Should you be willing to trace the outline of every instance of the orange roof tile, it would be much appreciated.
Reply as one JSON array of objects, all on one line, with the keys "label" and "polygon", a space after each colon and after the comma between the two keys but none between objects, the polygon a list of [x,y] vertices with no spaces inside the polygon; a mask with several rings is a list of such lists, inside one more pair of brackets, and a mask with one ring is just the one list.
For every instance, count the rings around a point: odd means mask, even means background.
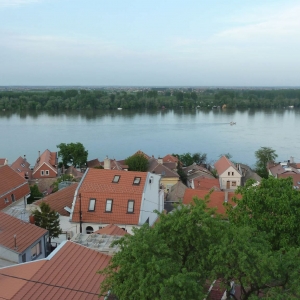
[{"label": "orange roof tile", "polygon": [[[11,292],[12,296],[5,299],[24,300],[28,300],[43,299],[48,300],[73,299],[77,300],[84,299],[98,300],[99,288],[101,283],[105,277],[96,274],[97,270],[102,270],[109,264],[111,257],[99,252],[77,244],[70,241],[68,241],[59,248],[47,258],[39,261],[40,265],[34,265],[38,262],[25,263],[26,268],[21,269],[16,266],[8,267],[11,269],[18,268],[18,273],[15,275],[6,274],[8,268],[0,269],[0,278],[11,276],[15,276],[14,279],[22,280],[26,283],[15,286],[10,285],[6,287],[0,279],[0,299],[6,293]],[[31,269],[33,266],[34,268],[30,274],[27,269]]]},{"label": "orange roof tile", "polygon": [[200,176],[193,179],[194,183],[194,188],[200,190],[208,190],[213,189],[220,190],[220,187],[219,180],[215,178],[208,178],[205,176]]},{"label": "orange roof tile", "polygon": [[235,166],[226,156],[222,156],[214,165],[216,170],[217,170],[218,174],[220,175],[224,172],[231,166],[238,171]]},{"label": "orange roof tile", "polygon": [[[7,248],[8,248],[18,253],[21,253],[29,247],[40,238],[47,233],[47,230],[26,222],[22,221],[19,219],[2,212],[0,212],[0,244]],[[17,249],[15,249],[15,244],[14,235],[16,235],[16,241]]]},{"label": "orange roof tile", "polygon": [[105,227],[94,232],[94,234],[103,234],[119,236],[123,236],[128,234],[130,234],[126,232],[126,231],[119,227],[113,224],[110,224],[106,226]]},{"label": "orange roof tile", "polygon": [[56,164],[57,152],[50,152],[47,148],[38,158],[35,165],[33,171],[33,175],[45,162],[56,174],[57,172]]},{"label": "orange roof tile", "polygon": [[21,175],[16,172],[10,167],[6,165],[0,168],[0,197],[1,197],[15,189],[23,185],[27,185],[28,187],[27,191],[28,191],[25,195],[30,193],[29,185],[28,184],[26,180]]},{"label": "orange roof tile", "polygon": [[177,163],[178,163],[178,158],[170,154],[168,154],[164,157],[163,158],[163,162],[166,163],[170,162]]},{"label": "orange roof tile", "polygon": [[40,200],[35,202],[34,204],[39,205],[43,202],[45,202],[50,205],[50,207],[61,215],[64,216],[69,216],[70,214],[63,208],[67,206],[71,209],[74,196],[76,188],[78,187],[78,183],[74,183],[69,186],[64,188],[60,190],[55,193],[51,194]]},{"label": "orange roof tile", "polygon": [[[138,224],[142,197],[148,172],[132,172],[117,170],[93,169],[88,169],[79,189],[78,194],[81,194],[81,198],[82,218],[83,222],[103,223],[126,224]],[[72,221],[79,222],[79,196],[77,198],[72,217]],[[112,199],[113,201],[111,213],[105,212],[106,199]],[[134,213],[127,213],[127,208],[128,200],[134,200]],[[89,211],[89,203],[91,198],[96,198],[95,211]],[[133,182],[135,177],[140,177],[141,179],[139,185],[134,185]],[[112,182],[115,175],[121,176],[117,184]]]},{"label": "orange roof tile", "polygon": [[[224,215],[226,214],[226,208],[223,204],[225,203],[225,192],[221,191],[213,191],[210,196],[207,205],[207,207],[211,208],[215,208],[217,209],[217,213]],[[195,196],[203,200],[208,193],[208,191],[206,190],[202,190],[186,189],[183,200],[183,204],[189,204],[193,203],[193,199]],[[233,204],[232,198],[236,195],[233,193],[228,193],[228,203]]]},{"label": "orange roof tile", "polygon": [[27,162],[26,158],[20,156],[17,160],[12,163],[11,168],[15,171],[23,175],[21,176],[24,178],[25,178],[25,174],[27,174],[28,178],[31,179],[32,171],[30,168],[30,164]]}]

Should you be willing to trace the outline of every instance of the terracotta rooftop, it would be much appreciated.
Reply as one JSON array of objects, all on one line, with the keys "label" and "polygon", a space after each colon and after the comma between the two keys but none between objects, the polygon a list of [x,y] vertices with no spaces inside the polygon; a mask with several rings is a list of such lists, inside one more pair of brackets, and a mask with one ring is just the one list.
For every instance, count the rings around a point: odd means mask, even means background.
[{"label": "terracotta rooftop", "polygon": [[[21,253],[29,247],[41,237],[47,233],[47,230],[26,222],[22,221],[19,219],[2,212],[0,212],[0,244],[5,247],[13,250],[18,253]],[[15,244],[14,235],[16,235],[16,239],[17,249],[15,249]]]},{"label": "terracotta rooftop", "polygon": [[293,180],[293,185],[295,189],[300,190],[300,174],[296,174],[292,172],[287,172],[283,174],[279,174],[278,177],[279,178],[286,178],[291,177]]},{"label": "terracotta rooftop", "polygon": [[213,189],[221,191],[220,187],[219,180],[215,178],[208,178],[204,176],[200,176],[193,179],[194,183],[194,188],[200,190],[209,190]]},{"label": "terracotta rooftop", "polygon": [[6,165],[7,163],[7,159],[5,158],[0,158],[0,166]]},{"label": "terracotta rooftop", "polygon": [[21,157],[21,155],[17,160],[12,163],[11,168],[15,171],[23,175],[22,176],[24,179],[26,174],[27,175],[29,180],[30,178],[31,180],[32,170],[30,169],[30,165],[28,162],[25,157]]},{"label": "terracotta rooftop", "polygon": [[149,161],[148,171],[152,173],[159,174],[165,177],[172,177],[179,178],[179,177],[178,173],[170,169],[164,165],[159,163],[158,163],[157,159],[153,158],[150,158]]},{"label": "terracotta rooftop", "polygon": [[47,148],[38,158],[35,165],[33,170],[33,174],[45,163],[56,173],[57,173],[57,169],[56,165],[57,161],[57,152],[50,152]]},{"label": "terracotta rooftop", "polygon": [[136,154],[142,155],[148,159],[150,159],[150,156],[143,152],[144,151],[138,150],[137,152],[132,155],[138,155]]},{"label": "terracotta rooftop", "polygon": [[126,232],[126,231],[119,227],[113,224],[110,224],[106,226],[105,227],[94,232],[94,234],[102,234],[118,236],[123,236],[129,233]]},{"label": "terracotta rooftop", "polygon": [[163,162],[165,163],[170,163],[168,162],[176,163],[177,165],[178,161],[178,158],[170,154],[167,154],[167,155],[163,157]]},{"label": "terracotta rooftop", "polygon": [[[82,218],[84,222],[115,224],[138,224],[142,197],[148,173],[146,172],[131,172],[118,170],[92,169],[88,169],[79,189],[78,194],[81,194]],[[79,222],[79,201],[77,196],[77,198],[72,216],[72,221]],[[112,212],[109,213],[105,212],[106,199],[113,199]],[[134,213],[127,213],[127,208],[128,200],[134,200]],[[96,199],[94,211],[89,211],[89,205],[90,199]],[[133,184],[135,178],[140,178],[140,183],[137,185]],[[118,182],[113,182],[115,176],[119,176]]]},{"label": "terracotta rooftop", "polygon": [[26,190],[28,195],[30,192],[29,186],[26,180],[21,175],[16,172],[10,167],[6,165],[0,168],[0,198],[8,194],[14,189],[20,186],[26,185],[27,186]]},{"label": "terracotta rooftop", "polygon": [[223,173],[231,166],[238,172],[237,168],[236,167],[226,156],[222,156],[214,165],[216,170],[217,170],[219,176],[220,175]]},{"label": "terracotta rooftop", "polygon": [[51,194],[47,196],[41,200],[35,202],[34,204],[39,205],[43,202],[45,202],[50,205],[50,207],[61,215],[64,216],[70,216],[70,213],[69,213],[63,208],[67,206],[71,209],[74,196],[76,188],[78,187],[78,183],[74,183],[69,186],[57,191],[56,193]]},{"label": "terracotta rooftop", "polygon": [[27,300],[35,300],[39,299],[48,300],[60,300],[62,299],[79,300],[83,299],[88,300],[94,300],[103,299],[103,297],[98,298],[99,291],[101,283],[105,278],[97,274],[97,270],[102,270],[109,264],[111,257],[105,254],[90,249],[70,241],[67,241],[54,251],[48,258],[33,262],[18,265],[0,269],[0,299]]},{"label": "terracotta rooftop", "polygon": [[[223,204],[225,203],[226,192],[220,191],[213,191],[210,196],[207,205],[207,207],[211,208],[215,208],[217,209],[217,213],[224,215],[226,214],[226,208]],[[208,193],[208,192],[209,191],[205,190],[186,189],[184,196],[183,203],[184,204],[189,204],[193,203],[193,199],[195,196],[203,200]],[[236,195],[233,193],[228,192],[228,201],[230,204],[234,204],[232,200],[232,198]]]},{"label": "terracotta rooftop", "polygon": [[99,158],[95,159],[94,159],[87,162],[87,166],[88,168],[92,168],[97,167],[101,165],[99,160],[97,159]]},{"label": "terracotta rooftop", "polygon": [[82,178],[83,174],[83,173],[77,170],[74,166],[70,166],[65,172],[66,175],[70,175],[77,179]]},{"label": "terracotta rooftop", "polygon": [[295,168],[291,167],[287,167],[285,168],[280,164],[278,164],[274,166],[269,168],[270,171],[273,176],[274,176],[288,172],[293,172],[291,173],[299,174],[299,171]]}]

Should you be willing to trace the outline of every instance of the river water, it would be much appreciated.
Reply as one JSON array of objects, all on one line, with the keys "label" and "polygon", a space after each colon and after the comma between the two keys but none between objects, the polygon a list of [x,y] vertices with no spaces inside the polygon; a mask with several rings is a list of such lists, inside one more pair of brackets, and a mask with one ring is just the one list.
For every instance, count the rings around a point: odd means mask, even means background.
[{"label": "river water", "polygon": [[[255,160],[254,152],[262,146],[272,147],[278,153],[278,160],[286,160],[293,156],[295,160],[300,162],[300,140],[299,136],[300,122],[300,111],[293,109],[271,110],[226,110],[216,109],[207,111],[199,110],[188,111],[184,110],[135,111],[81,112],[54,113],[50,112],[32,113],[18,113],[0,112],[0,119],[1,136],[0,143],[0,157],[6,157],[11,164],[18,156],[26,154],[28,160],[33,166],[39,151],[43,151],[47,148],[52,151],[57,151],[56,145],[60,143],[81,142],[89,152],[89,159],[98,158],[102,161],[107,154],[110,158],[122,159],[131,155],[140,149],[149,155],[163,156],[169,153],[200,152],[207,152],[208,162],[213,162],[223,153],[231,153],[233,161],[246,163],[253,167]],[[236,125],[229,124],[236,121]]]}]

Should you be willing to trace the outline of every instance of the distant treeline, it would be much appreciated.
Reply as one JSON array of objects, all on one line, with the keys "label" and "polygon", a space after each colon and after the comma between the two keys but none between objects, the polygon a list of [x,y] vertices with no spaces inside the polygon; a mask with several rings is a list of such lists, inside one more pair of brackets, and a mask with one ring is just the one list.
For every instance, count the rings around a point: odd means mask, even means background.
[{"label": "distant treeline", "polygon": [[300,89],[254,90],[222,90],[218,89],[214,90],[170,89],[156,90],[158,89],[148,90],[128,91],[90,90],[40,91],[26,91],[22,92],[16,91],[4,91],[0,92],[0,109],[5,111],[34,110],[82,110],[86,109],[91,110],[110,110],[119,108],[126,109],[149,109],[170,108],[175,109],[181,107],[191,109],[198,107],[208,109],[214,106],[222,106],[226,105],[227,108],[281,108],[291,106],[300,107]]}]

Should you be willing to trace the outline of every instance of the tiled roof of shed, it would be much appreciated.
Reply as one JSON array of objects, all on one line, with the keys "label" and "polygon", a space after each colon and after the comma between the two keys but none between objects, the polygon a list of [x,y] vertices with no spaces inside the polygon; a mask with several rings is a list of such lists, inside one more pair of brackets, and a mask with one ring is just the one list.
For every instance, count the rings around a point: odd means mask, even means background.
[{"label": "tiled roof of shed", "polygon": [[[104,276],[97,275],[97,270],[102,270],[109,264],[111,257],[102,253],[98,252],[72,242],[68,240],[48,258],[38,261],[10,267],[6,268],[0,269],[0,298],[19,300],[34,300],[38,299],[51,300],[69,299],[76,300],[86,299],[87,300],[94,300],[103,299],[103,297],[98,298],[100,284],[104,280]],[[13,271],[13,275],[8,273]]]},{"label": "tiled roof of shed", "polygon": [[10,191],[22,185],[27,185],[28,187],[28,193],[30,193],[29,186],[27,182],[21,175],[16,172],[10,167],[6,165],[0,168],[0,197]]},{"label": "tiled roof of shed", "polygon": [[78,183],[74,183],[69,186],[62,189],[54,193],[47,196],[41,200],[35,202],[36,205],[40,205],[43,201],[50,205],[50,207],[61,215],[64,216],[69,216],[70,214],[63,208],[67,206],[71,209],[74,196],[76,188],[78,187]]},{"label": "tiled roof of shed", "polygon": [[119,227],[113,224],[110,224],[106,226],[105,227],[94,232],[95,235],[95,233],[98,234],[114,235],[117,236],[123,236],[129,233],[126,232],[126,231]]},{"label": "tiled roof of shed", "polygon": [[[48,232],[47,230],[26,222],[2,212],[0,212],[0,244],[7,248],[15,251],[21,253],[29,247],[41,237]],[[17,249],[15,249],[15,244],[14,235],[16,235],[16,241]]]}]

